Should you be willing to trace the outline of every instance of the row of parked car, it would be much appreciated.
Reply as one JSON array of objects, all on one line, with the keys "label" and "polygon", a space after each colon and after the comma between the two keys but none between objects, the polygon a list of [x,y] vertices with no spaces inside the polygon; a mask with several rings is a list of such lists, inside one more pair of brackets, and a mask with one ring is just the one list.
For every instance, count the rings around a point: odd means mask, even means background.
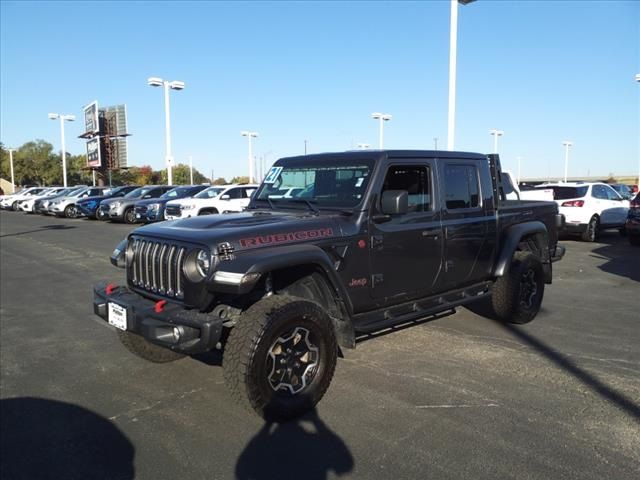
[{"label": "row of parked car", "polygon": [[[199,185],[176,186],[156,185],[147,186],[99,187],[78,186],[68,188],[58,187],[32,187],[15,194],[0,198],[0,208],[72,218],[83,216],[92,219],[129,223],[147,223],[208,214],[239,212],[245,210],[258,184],[217,186]],[[640,193],[630,200],[623,198],[617,190],[606,184],[577,182],[567,183],[550,183],[539,186],[532,190],[519,190],[515,181],[507,198],[518,198],[522,200],[554,200],[558,205],[559,211],[565,218],[563,233],[579,235],[583,241],[595,242],[600,231],[607,229],[618,229],[622,235],[627,235],[631,244],[640,246]],[[300,188],[291,188],[269,198],[284,197],[293,197],[301,194]],[[503,182],[506,186],[512,182]]]},{"label": "row of parked car", "polygon": [[245,208],[257,186],[252,184],[219,186],[199,185],[176,186],[156,185],[145,186],[101,187],[75,186],[66,188],[62,187],[31,187],[11,195],[6,195],[0,198],[0,208],[33,213],[54,215],[59,217],[76,218],[82,216],[92,219],[106,220],[128,223],[147,223],[208,214],[239,212]]}]

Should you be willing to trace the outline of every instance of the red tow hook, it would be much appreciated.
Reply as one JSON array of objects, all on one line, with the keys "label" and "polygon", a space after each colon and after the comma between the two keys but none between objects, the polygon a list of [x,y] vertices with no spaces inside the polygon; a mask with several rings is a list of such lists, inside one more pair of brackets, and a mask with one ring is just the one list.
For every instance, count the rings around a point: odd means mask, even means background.
[{"label": "red tow hook", "polygon": [[118,286],[112,283],[110,283],[106,286],[105,291],[107,295],[111,295],[112,294],[114,290],[118,288]]},{"label": "red tow hook", "polygon": [[163,311],[164,307],[167,302],[166,300],[159,300],[161,301],[157,301],[155,305],[154,310],[156,313],[160,313]]}]

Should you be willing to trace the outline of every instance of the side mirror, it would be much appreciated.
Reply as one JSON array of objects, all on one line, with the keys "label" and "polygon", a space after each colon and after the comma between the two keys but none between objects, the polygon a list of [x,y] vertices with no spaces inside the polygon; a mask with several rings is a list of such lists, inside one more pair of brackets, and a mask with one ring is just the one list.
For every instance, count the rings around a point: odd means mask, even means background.
[{"label": "side mirror", "polygon": [[230,196],[227,194],[221,196],[221,200],[230,200]]},{"label": "side mirror", "polygon": [[387,190],[382,194],[381,205],[382,213],[386,215],[393,215],[404,214],[408,212],[408,191],[404,190]]}]

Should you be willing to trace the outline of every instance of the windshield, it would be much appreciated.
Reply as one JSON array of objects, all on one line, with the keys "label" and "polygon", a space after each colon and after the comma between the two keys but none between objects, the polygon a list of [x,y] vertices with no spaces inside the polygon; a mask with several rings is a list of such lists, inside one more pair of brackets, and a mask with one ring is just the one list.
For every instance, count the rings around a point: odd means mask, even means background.
[{"label": "windshield", "polygon": [[138,198],[143,196],[147,193],[153,188],[151,187],[140,187],[134,190],[133,190],[125,195],[124,198]]},{"label": "windshield", "polygon": [[272,203],[303,203],[311,202],[319,208],[326,207],[353,208],[361,202],[369,182],[373,161],[358,160],[351,164],[343,161],[330,161],[324,160],[315,165],[309,164],[290,166],[285,164],[272,167],[255,197],[258,200],[266,200]]},{"label": "windshield", "polygon": [[188,194],[192,187],[177,187],[161,195],[160,198],[165,199],[172,199],[179,198],[183,197]]},{"label": "windshield", "polygon": [[214,198],[221,194],[225,189],[225,187],[210,187],[206,189],[197,194],[194,198]]}]

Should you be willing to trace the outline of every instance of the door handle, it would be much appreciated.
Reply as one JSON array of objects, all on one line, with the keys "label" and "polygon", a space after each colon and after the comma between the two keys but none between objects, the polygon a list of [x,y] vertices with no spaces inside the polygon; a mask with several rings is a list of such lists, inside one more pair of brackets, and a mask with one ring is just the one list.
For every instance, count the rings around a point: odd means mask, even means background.
[{"label": "door handle", "polygon": [[440,231],[436,230],[431,230],[433,231],[424,231],[422,232],[422,236],[426,238],[431,238],[438,239],[439,235],[440,235]]}]

